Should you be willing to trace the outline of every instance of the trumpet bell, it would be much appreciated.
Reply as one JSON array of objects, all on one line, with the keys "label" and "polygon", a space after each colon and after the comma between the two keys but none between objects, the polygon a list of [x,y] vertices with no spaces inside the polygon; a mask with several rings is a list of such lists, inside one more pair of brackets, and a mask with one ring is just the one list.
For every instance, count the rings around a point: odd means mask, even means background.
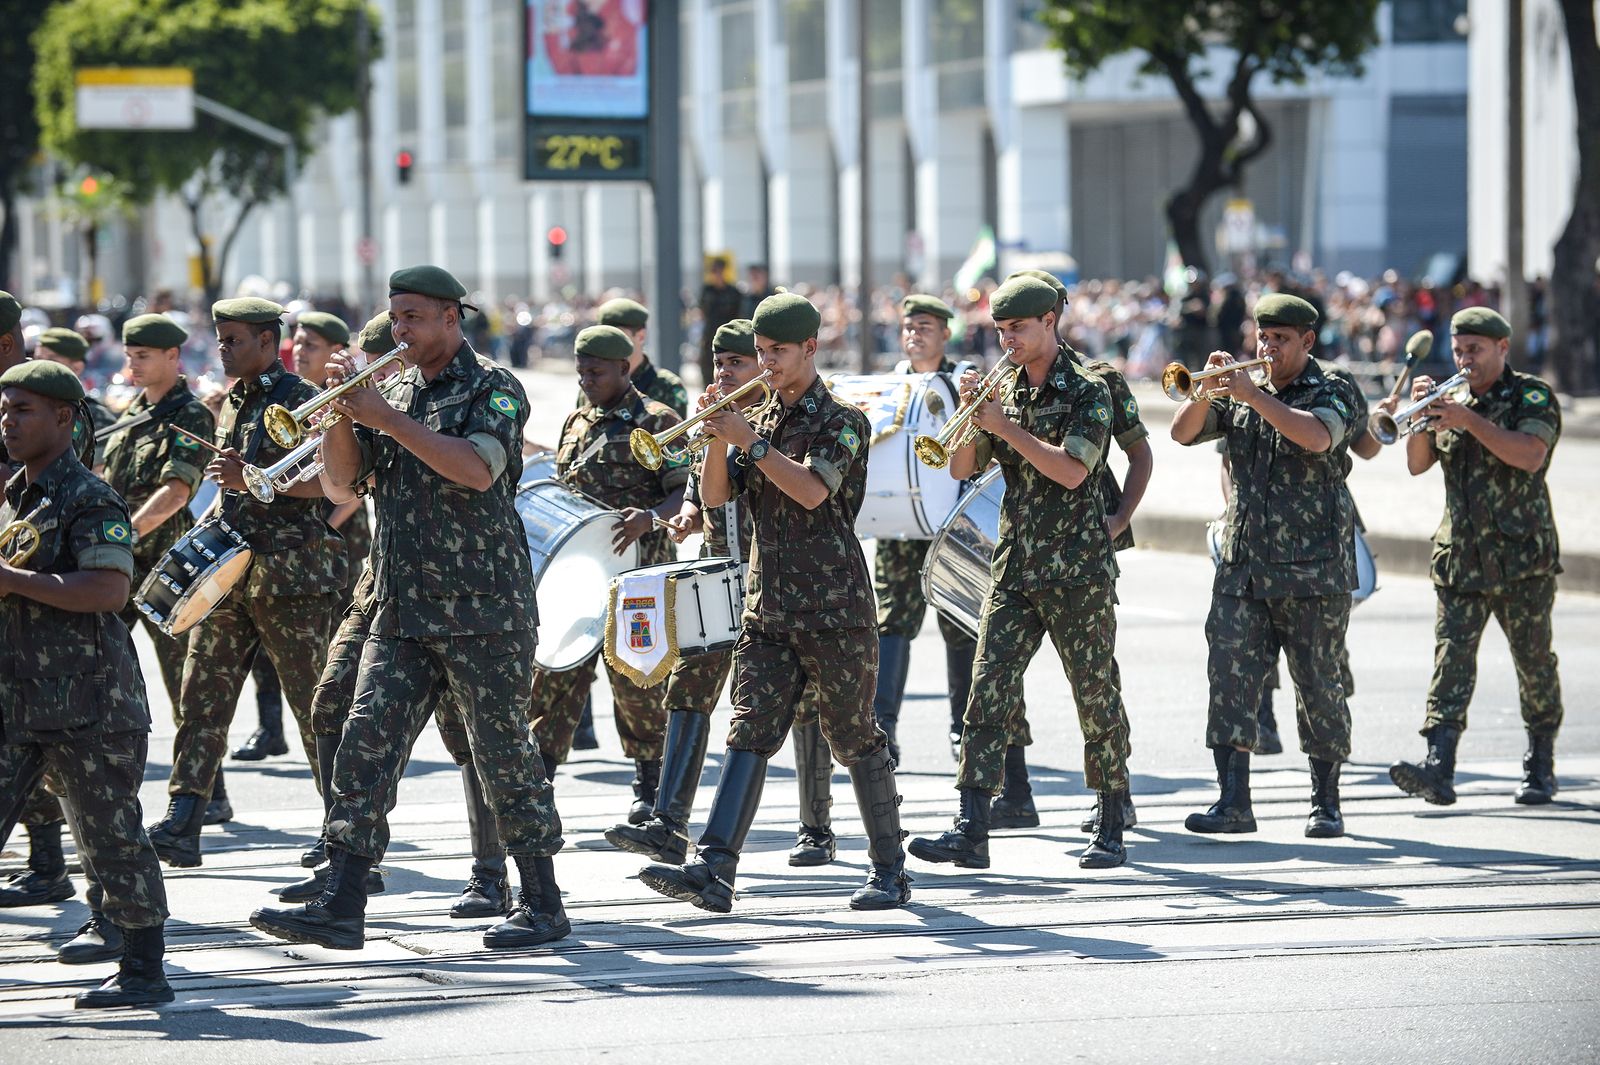
[{"label": "trumpet bell", "polygon": [[636,428],[630,433],[629,442],[630,449],[636,461],[642,466],[651,471],[659,470],[664,464],[666,459],[666,449],[657,439],[655,435],[642,428]]},{"label": "trumpet bell", "polygon": [[1401,434],[1399,426],[1395,418],[1389,413],[1380,411],[1372,415],[1369,420],[1368,433],[1382,445],[1386,446],[1395,443],[1399,438]]},{"label": "trumpet bell", "polygon": [[246,464],[243,469],[242,476],[251,495],[262,504],[270,504],[275,500],[276,490],[268,473],[260,468],[252,465]]},{"label": "trumpet bell", "polygon": [[920,434],[913,442],[913,449],[916,456],[921,463],[931,468],[942,469],[948,465],[949,459],[949,449],[935,437]]},{"label": "trumpet bell", "polygon": [[1182,363],[1174,362],[1168,364],[1163,371],[1161,381],[1163,390],[1170,399],[1180,402],[1188,398],[1193,388],[1192,374]]},{"label": "trumpet bell", "polygon": [[289,409],[281,405],[274,404],[266,408],[262,416],[263,426],[268,435],[275,443],[284,448],[293,448],[300,443],[304,435],[304,428]]}]

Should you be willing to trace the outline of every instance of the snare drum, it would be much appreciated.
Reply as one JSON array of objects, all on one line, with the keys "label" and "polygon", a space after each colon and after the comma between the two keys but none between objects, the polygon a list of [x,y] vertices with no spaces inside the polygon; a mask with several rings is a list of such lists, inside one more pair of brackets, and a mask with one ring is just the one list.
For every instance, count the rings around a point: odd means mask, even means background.
[{"label": "snare drum", "polygon": [[529,543],[539,618],[539,637],[534,662],[551,673],[573,669],[590,658],[601,646],[611,578],[638,566],[639,544],[630,544],[620,556],[612,548],[613,530],[620,515],[552,480],[538,480],[519,488],[515,503]]},{"label": "snare drum", "polygon": [[218,516],[194,526],[178,540],[148,576],[134,601],[139,610],[165,634],[176,637],[203,621],[243,578],[251,563],[253,552],[239,533]]},{"label": "snare drum", "polygon": [[993,468],[978,478],[957,505],[930,545],[922,575],[924,593],[928,603],[976,637],[984,603],[991,585],[991,562],[997,542],[1005,483],[1000,468]]},{"label": "snare drum", "polygon": [[911,445],[918,435],[936,435],[957,407],[957,396],[945,374],[831,375],[826,383],[838,400],[859,407],[868,417],[872,429],[865,496],[855,529],[861,538],[930,539],[935,536],[956,503],[961,485],[946,471],[925,467],[917,458]]},{"label": "snare drum", "polygon": [[609,613],[604,651],[607,662],[641,686],[649,687],[664,681],[681,659],[732,648],[739,637],[745,588],[743,565],[727,557],[710,557],[691,561],[662,564],[629,571],[612,582],[607,608]]}]

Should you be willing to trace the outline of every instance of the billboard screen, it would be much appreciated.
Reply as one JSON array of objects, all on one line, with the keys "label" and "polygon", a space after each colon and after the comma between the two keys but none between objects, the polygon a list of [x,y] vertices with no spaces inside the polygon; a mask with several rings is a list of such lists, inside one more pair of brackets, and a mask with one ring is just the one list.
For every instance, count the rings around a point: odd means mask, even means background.
[{"label": "billboard screen", "polygon": [[649,0],[528,0],[526,7],[526,105],[529,118],[646,119],[649,112],[648,41]]}]

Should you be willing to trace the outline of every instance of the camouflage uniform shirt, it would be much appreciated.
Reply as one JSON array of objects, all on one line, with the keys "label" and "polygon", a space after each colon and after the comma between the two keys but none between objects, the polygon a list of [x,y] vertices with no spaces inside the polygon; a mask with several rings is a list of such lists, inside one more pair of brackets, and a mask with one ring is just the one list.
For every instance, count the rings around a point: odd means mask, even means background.
[{"label": "camouflage uniform shirt", "polygon": [[1005,415],[1043,442],[1060,447],[1087,468],[1089,491],[1068,489],[1045,474],[999,437],[980,431],[977,441],[977,468],[985,469],[993,459],[1000,463],[1006,486],[991,571],[994,582],[1002,588],[1024,590],[1114,581],[1118,570],[1105,520],[1104,504],[1098,486],[1113,422],[1109,392],[1099,377],[1079,365],[1067,349],[1060,349],[1042,386],[1029,386],[1026,371],[1011,376],[997,398]]},{"label": "camouflage uniform shirt", "polygon": [[1546,481],[1547,470],[1561,431],[1561,416],[1550,387],[1544,380],[1508,368],[1484,394],[1472,396],[1465,405],[1497,426],[1536,437],[1548,446],[1544,462],[1536,472],[1521,471],[1499,460],[1472,435],[1458,430],[1438,432],[1433,439],[1446,484],[1446,510],[1433,539],[1431,573],[1434,583],[1462,591],[1484,592],[1502,588],[1509,582],[1561,573],[1558,538]]},{"label": "camouflage uniform shirt", "polygon": [[[136,513],[165,483],[177,479],[189,488],[191,497],[200,483],[209,456],[195,440],[172,432],[174,424],[204,441],[214,434],[214,420],[208,409],[191,392],[182,376],[156,404],[151,404],[142,391],[124,413],[124,420],[154,410],[155,417],[145,424],[114,435],[106,443],[104,479],[124,497],[131,513]],[[134,545],[135,565],[140,572],[150,569],[194,522],[188,507],[183,507]]]},{"label": "camouflage uniform shirt", "polygon": [[[57,609],[19,595],[0,596],[0,723],[5,743],[59,744],[90,736],[149,731],[150,720],[143,681],[127,626],[113,613],[82,613]],[[107,484],[92,474],[69,447],[30,485],[20,470],[6,484],[0,511],[0,527],[25,516],[38,527],[42,542],[24,567],[34,572],[59,574],[108,569],[133,578],[132,529],[126,504]],[[31,516],[47,500],[42,515]]]},{"label": "camouflage uniform shirt", "polygon": [[808,511],[773,484],[742,453],[735,459],[740,473],[733,485],[751,515],[754,531],[748,590],[742,619],[745,626],[776,632],[874,626],[876,613],[865,559],[855,532],[855,522],[864,498],[870,423],[856,407],[836,401],[819,376],[792,405],[774,404],[755,417],[754,428],[773,448],[816,473],[828,489],[828,499]]},{"label": "camouflage uniform shirt", "polygon": [[[1137,443],[1148,438],[1149,434],[1139,415],[1139,408],[1123,374],[1106,360],[1094,360],[1063,345],[1082,366],[1100,379],[1108,389],[1112,413],[1111,435],[1121,450],[1126,452]],[[1121,508],[1122,492],[1115,475],[1107,464],[1100,474],[1100,489],[1104,508],[1108,514]],[[1120,551],[1133,547],[1135,543],[1130,525],[1112,541],[1114,550]]]},{"label": "camouflage uniform shirt", "polygon": [[1339,595],[1356,587],[1353,539],[1353,503],[1344,482],[1351,465],[1347,444],[1360,427],[1359,412],[1365,405],[1348,379],[1332,372],[1316,359],[1308,359],[1300,375],[1280,391],[1269,384],[1266,390],[1291,408],[1312,413],[1327,428],[1333,444],[1324,452],[1311,452],[1289,441],[1249,406],[1228,400],[1213,401],[1194,445],[1222,438],[1232,471],[1233,488],[1229,499],[1214,590],[1219,594],[1263,598]]},{"label": "camouflage uniform shirt", "polygon": [[512,373],[477,355],[465,341],[450,362],[429,382],[414,365],[388,390],[389,403],[434,432],[467,440],[489,468],[494,483],[483,493],[447,480],[389,436],[362,426],[355,431],[363,460],[358,482],[373,478],[372,496],[376,518],[371,556],[375,593],[370,634],[403,638],[474,635],[530,630],[538,623],[526,537],[513,501],[521,471],[521,436],[528,415],[525,391]]}]

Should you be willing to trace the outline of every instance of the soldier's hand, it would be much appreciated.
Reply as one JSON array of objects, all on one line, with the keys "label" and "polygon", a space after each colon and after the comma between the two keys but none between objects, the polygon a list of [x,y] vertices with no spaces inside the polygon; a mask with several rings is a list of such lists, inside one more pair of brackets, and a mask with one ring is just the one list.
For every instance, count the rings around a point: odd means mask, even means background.
[{"label": "soldier's hand", "polygon": [[1432,391],[1436,383],[1432,377],[1427,375],[1419,375],[1413,379],[1410,397],[1413,401],[1420,399]]},{"label": "soldier's hand", "polygon": [[1451,398],[1441,398],[1424,409],[1421,415],[1429,418],[1426,427],[1429,431],[1456,430],[1467,430],[1478,416],[1469,408]]},{"label": "soldier's hand", "polygon": [[1119,511],[1106,514],[1106,522],[1109,535],[1113,540],[1129,528],[1131,518]]},{"label": "soldier's hand", "polygon": [[960,400],[963,406],[970,405],[983,379],[975,369],[967,369],[962,375],[959,381]]},{"label": "soldier's hand", "polygon": [[1376,412],[1380,412],[1387,413],[1392,415],[1399,405],[1401,399],[1397,396],[1386,397],[1373,405]]},{"label": "soldier's hand", "polygon": [[242,492],[248,489],[243,477],[244,462],[239,452],[232,448],[226,448],[224,453],[215,457],[204,470],[204,477],[215,482],[223,489]]},{"label": "soldier's hand", "polygon": [[730,406],[710,416],[703,424],[704,430],[717,439],[743,450],[754,443],[759,436],[740,411]]},{"label": "soldier's hand", "polygon": [[16,568],[3,561],[0,561],[0,599],[14,592],[18,581],[27,572]]},{"label": "soldier's hand", "polygon": [[681,544],[696,531],[696,521],[689,515],[682,512],[666,520],[667,532],[674,543]]},{"label": "soldier's hand", "polygon": [[341,384],[358,372],[358,357],[355,352],[345,349],[331,355],[326,363],[325,378],[322,387],[331,388]]},{"label": "soldier's hand", "polygon": [[972,421],[978,428],[992,434],[998,434],[1008,421],[998,402],[993,397],[973,406]]},{"label": "soldier's hand", "polygon": [[632,544],[649,532],[654,524],[654,516],[651,511],[637,508],[625,508],[620,511],[621,518],[613,527],[613,550],[619,556]]},{"label": "soldier's hand", "polygon": [[333,408],[353,423],[380,430],[385,428],[400,413],[386,401],[376,388],[364,384],[350,390],[334,401]]}]

